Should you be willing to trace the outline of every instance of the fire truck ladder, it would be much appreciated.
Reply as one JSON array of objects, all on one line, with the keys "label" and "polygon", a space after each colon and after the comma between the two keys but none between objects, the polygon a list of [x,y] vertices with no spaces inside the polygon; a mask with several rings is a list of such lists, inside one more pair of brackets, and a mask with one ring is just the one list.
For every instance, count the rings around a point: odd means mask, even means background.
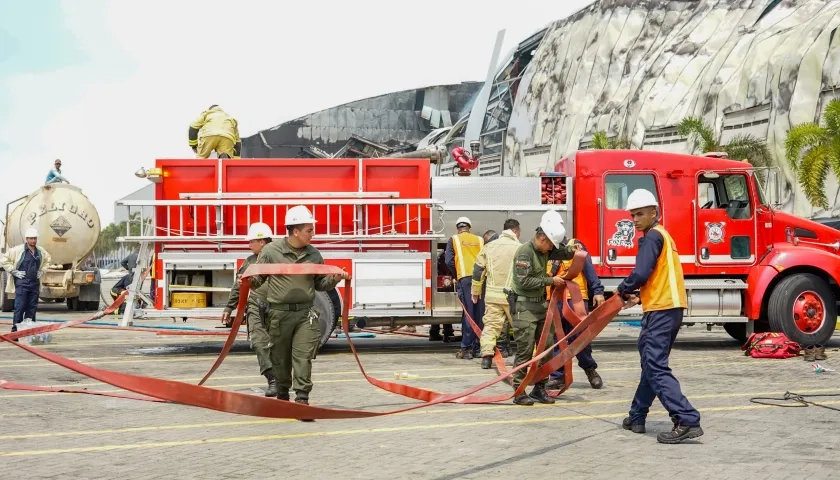
[{"label": "fire truck ladder", "polygon": [[[136,264],[133,270],[133,276],[131,284],[128,289],[128,293],[125,299],[125,309],[119,326],[132,326],[137,297],[148,305],[154,305],[154,302],[142,291],[143,277],[143,271],[153,261],[152,257],[153,253],[152,247],[152,243],[147,241],[141,241]],[[151,235],[155,226],[149,220],[141,224],[142,232],[143,236]],[[130,225],[127,225],[128,234],[130,232]]]}]

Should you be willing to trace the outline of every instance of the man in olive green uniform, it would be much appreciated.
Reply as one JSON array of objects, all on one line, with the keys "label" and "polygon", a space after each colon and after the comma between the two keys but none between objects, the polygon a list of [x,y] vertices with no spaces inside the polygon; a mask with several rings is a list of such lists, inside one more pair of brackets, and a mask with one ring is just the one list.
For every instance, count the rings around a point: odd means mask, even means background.
[{"label": "man in olive green uniform", "polygon": [[[263,300],[256,291],[251,291],[246,308],[245,318],[252,346],[256,353],[261,374],[265,376],[268,383],[268,387],[265,392],[265,397],[276,397],[278,392],[269,352],[269,335],[259,316],[259,307],[257,300]],[[272,241],[272,229],[265,223],[259,222],[252,224],[249,228],[247,238],[252,255],[248,256],[238,271],[231,292],[230,297],[222,316],[222,322],[228,326],[231,326],[231,315],[239,302],[240,284],[240,278],[250,265],[255,263],[261,250]]]},{"label": "man in olive green uniform", "polygon": [[[513,258],[513,273],[510,284],[511,299],[514,304],[512,321],[516,346],[515,365],[520,365],[529,361],[533,356],[535,345],[538,341],[545,323],[548,305],[545,288],[552,285],[559,286],[565,282],[561,277],[552,277],[547,274],[547,263],[551,260],[571,260],[579,247],[575,245],[566,245],[561,243],[566,233],[559,213],[552,210],[545,213],[533,239],[518,248]],[[545,388],[547,378],[536,382],[530,396],[524,393],[514,397],[514,403],[521,405],[533,405],[534,400],[547,404],[555,403],[548,395]],[[513,385],[516,390],[526,375],[526,369],[522,369],[513,374]],[[549,334],[546,346],[550,346],[553,335]],[[541,363],[549,361],[547,356]]]},{"label": "man in olive green uniform", "polygon": [[[328,291],[334,289],[340,281],[349,278],[346,272],[336,275],[265,275],[252,277],[252,285],[263,300],[257,300],[261,307],[261,314],[267,323],[270,340],[270,354],[278,389],[277,399],[290,400],[290,387],[295,388],[295,403],[308,404],[309,394],[312,389],[311,374],[312,360],[318,347],[321,334],[317,314],[313,304],[316,291]],[[267,245],[261,252],[257,260],[257,264],[287,264],[306,263],[323,264],[324,260],[319,251],[310,244],[313,236],[315,219],[305,206],[294,206],[287,211],[285,220],[288,236]]]}]

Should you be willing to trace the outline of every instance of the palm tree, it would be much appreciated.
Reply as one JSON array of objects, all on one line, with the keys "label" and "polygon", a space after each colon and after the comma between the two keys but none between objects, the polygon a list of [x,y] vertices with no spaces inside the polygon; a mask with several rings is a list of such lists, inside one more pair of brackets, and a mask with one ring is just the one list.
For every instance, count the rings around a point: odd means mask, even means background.
[{"label": "palm tree", "polygon": [[814,122],[808,122],[795,126],[789,130],[785,143],[785,151],[786,157],[792,168],[797,175],[804,194],[812,206],[828,209],[828,204],[825,192],[825,181],[830,168],[840,181],[840,99],[832,99],[826,107],[822,120],[822,126]]},{"label": "palm tree", "polygon": [[632,146],[630,139],[626,137],[608,138],[606,132],[602,131],[598,131],[593,134],[591,146],[592,149],[630,149]]},{"label": "palm tree", "polygon": [[678,135],[686,136],[693,144],[692,154],[699,147],[702,153],[722,151],[727,153],[727,157],[731,159],[741,159],[745,160],[755,167],[766,167],[770,165],[771,159],[771,154],[764,141],[748,134],[734,136],[726,145],[720,145],[720,140],[715,134],[713,128],[700,117],[686,117],[677,126]]}]

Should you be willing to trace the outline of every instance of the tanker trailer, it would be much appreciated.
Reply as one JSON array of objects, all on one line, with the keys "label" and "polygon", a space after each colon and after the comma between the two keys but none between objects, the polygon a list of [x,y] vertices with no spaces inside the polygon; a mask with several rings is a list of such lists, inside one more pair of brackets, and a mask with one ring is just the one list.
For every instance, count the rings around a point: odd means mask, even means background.
[{"label": "tanker trailer", "polygon": [[[101,231],[100,221],[97,210],[77,186],[66,184],[43,185],[32,193],[7,204],[6,210],[3,251],[24,242],[24,233],[27,228],[36,228],[39,234],[38,243],[51,255],[51,262],[41,280],[40,297],[42,301],[67,302],[68,309],[78,311],[94,311],[99,309],[101,276],[95,265],[85,265],[95,246]],[[14,293],[6,293],[6,282],[13,280],[7,272],[0,271],[0,306],[4,312],[13,311]]]}]

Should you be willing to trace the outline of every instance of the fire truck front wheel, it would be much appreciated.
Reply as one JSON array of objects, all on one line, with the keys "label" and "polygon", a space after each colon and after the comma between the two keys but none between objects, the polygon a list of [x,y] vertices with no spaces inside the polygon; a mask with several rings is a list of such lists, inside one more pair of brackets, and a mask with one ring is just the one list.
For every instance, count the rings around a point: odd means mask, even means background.
[{"label": "fire truck front wheel", "polygon": [[783,332],[788,338],[804,346],[813,345],[824,345],[831,337],[835,329],[837,318],[836,301],[832,291],[824,280],[814,274],[800,273],[782,279],[774,288],[768,303],[768,318],[772,332]]}]

